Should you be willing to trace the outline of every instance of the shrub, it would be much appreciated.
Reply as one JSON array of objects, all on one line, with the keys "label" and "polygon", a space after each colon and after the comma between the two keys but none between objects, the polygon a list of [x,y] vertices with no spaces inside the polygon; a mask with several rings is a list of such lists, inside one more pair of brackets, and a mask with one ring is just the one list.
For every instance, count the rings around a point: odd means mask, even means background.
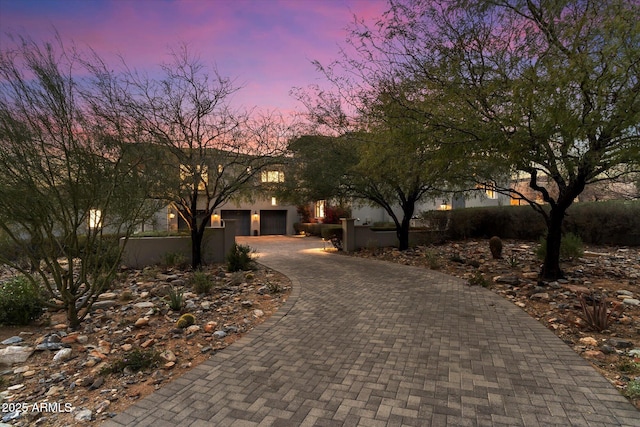
[{"label": "shrub", "polygon": [[439,270],[441,267],[440,257],[438,255],[435,251],[430,251],[430,250],[425,252],[425,257],[427,260],[429,268],[433,270]]},{"label": "shrub", "polygon": [[195,324],[195,316],[189,313],[186,313],[181,316],[176,323],[176,327],[183,329]]},{"label": "shrub", "polygon": [[169,307],[174,311],[181,311],[184,301],[184,291],[171,287],[168,291],[167,296],[169,300]]},{"label": "shrub", "polygon": [[251,247],[247,245],[239,245],[236,243],[234,243],[226,258],[227,264],[227,270],[230,272],[234,272],[244,270],[248,270],[253,268],[253,260],[251,254],[253,251]]},{"label": "shrub", "polygon": [[624,393],[628,398],[635,399],[640,398],[640,380],[633,380],[628,383]]},{"label": "shrub", "polygon": [[497,236],[493,236],[489,241],[489,245],[492,256],[495,259],[501,259],[502,257],[502,251],[503,247],[502,240]]},{"label": "shrub", "polygon": [[610,324],[612,315],[617,311],[622,312],[622,304],[615,305],[610,312],[608,309],[608,303],[605,295],[592,293],[589,297],[591,304],[589,306],[586,295],[581,295],[580,300],[582,311],[582,317],[585,321],[588,327],[599,332],[608,329]]},{"label": "shrub", "polygon": [[30,321],[39,317],[43,309],[42,299],[38,291],[30,281],[25,276],[17,276],[6,282],[0,284],[0,324],[13,325],[27,325]]},{"label": "shrub", "polygon": [[488,281],[482,273],[478,271],[477,270],[474,274],[468,281],[469,286],[481,286],[485,288],[489,288],[491,285],[490,281]]},{"label": "shrub", "polygon": [[209,275],[202,271],[195,271],[191,279],[191,284],[193,289],[195,293],[200,294],[208,294],[211,290],[213,286],[213,282],[209,276]]},{"label": "shrub", "polygon": [[337,206],[335,207],[327,207],[325,210],[325,217],[322,223],[329,224],[340,224],[340,218],[351,218],[351,210],[348,208]]},{"label": "shrub", "polygon": [[[560,258],[576,258],[580,257],[584,254],[583,243],[579,236],[572,233],[568,233],[562,237],[560,249]],[[546,252],[547,246],[545,237],[541,237],[539,241],[539,246],[536,252],[537,257],[542,260],[546,257]]]},{"label": "shrub", "polygon": [[109,366],[102,369],[100,373],[104,375],[112,373],[119,373],[123,372],[127,369],[132,372],[137,372],[139,371],[157,367],[160,360],[159,353],[154,350],[145,350],[135,349],[125,354],[121,359],[115,361]]},{"label": "shrub", "polygon": [[178,252],[166,252],[162,257],[162,265],[168,267],[184,268],[188,265],[188,261],[186,257],[182,254]]}]

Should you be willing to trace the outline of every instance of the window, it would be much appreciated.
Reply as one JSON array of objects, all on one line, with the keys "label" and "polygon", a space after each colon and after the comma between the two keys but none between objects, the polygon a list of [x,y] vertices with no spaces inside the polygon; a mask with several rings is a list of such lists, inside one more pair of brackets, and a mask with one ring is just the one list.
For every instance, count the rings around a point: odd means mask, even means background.
[{"label": "window", "polygon": [[261,174],[261,182],[266,183],[273,183],[284,182],[284,172],[280,171],[262,171]]},{"label": "window", "polygon": [[324,200],[320,200],[315,203],[315,217],[318,218],[324,218],[325,216],[325,209],[326,201]]},{"label": "window", "polygon": [[277,205],[277,201],[276,197],[271,197],[271,204],[272,206],[276,206]]},{"label": "window", "polygon": [[89,227],[90,229],[94,229],[101,228],[102,226],[102,214],[101,210],[97,209],[91,209],[89,212]]},{"label": "window", "polygon": [[[205,165],[196,165],[195,170],[200,176],[200,180],[198,184],[198,190],[204,191],[208,182],[208,167]],[[193,179],[193,174],[190,167],[185,165],[180,165],[180,177],[181,181],[185,182]],[[219,164],[219,169],[221,166]]]},{"label": "window", "polygon": [[497,199],[497,193],[495,189],[495,186],[491,184],[477,184],[476,187],[477,189],[482,190],[484,191],[487,198],[492,199]]}]

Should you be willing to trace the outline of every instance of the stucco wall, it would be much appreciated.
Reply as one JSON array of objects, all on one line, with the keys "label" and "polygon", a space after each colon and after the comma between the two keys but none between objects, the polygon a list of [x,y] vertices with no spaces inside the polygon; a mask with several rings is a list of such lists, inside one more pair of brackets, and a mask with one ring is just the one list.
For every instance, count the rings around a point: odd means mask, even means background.
[{"label": "stucco wall", "polygon": [[[142,268],[146,266],[160,264],[168,254],[181,254],[190,264],[191,260],[191,236],[168,236],[166,237],[132,237],[127,241],[123,252],[122,263],[130,268]],[[204,233],[202,249],[203,262],[207,264],[224,262],[226,255],[235,241],[235,221],[225,221],[225,227],[207,228]],[[119,244],[124,245],[126,240],[122,239]]]}]

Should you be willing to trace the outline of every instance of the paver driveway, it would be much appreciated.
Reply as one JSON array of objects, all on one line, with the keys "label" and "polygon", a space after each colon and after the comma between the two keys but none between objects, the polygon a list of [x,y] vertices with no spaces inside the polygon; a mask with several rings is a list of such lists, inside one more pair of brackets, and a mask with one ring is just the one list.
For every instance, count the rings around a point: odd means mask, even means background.
[{"label": "paver driveway", "polygon": [[242,239],[260,252],[260,262],[289,276],[295,285],[291,298],[274,316],[228,348],[103,425],[110,426],[373,426],[521,426],[595,426],[640,425],[640,414],[614,387],[549,331],[518,308],[486,289],[468,286],[459,279],[433,271],[383,262],[330,254],[322,250],[322,243],[315,238],[260,237]]}]

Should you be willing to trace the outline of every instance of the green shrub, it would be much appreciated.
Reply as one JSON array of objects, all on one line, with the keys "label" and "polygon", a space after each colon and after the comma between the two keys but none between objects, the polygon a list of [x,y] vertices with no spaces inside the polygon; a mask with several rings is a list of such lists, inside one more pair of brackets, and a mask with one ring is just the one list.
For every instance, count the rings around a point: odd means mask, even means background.
[{"label": "green shrub", "polygon": [[158,352],[154,350],[147,350],[135,349],[126,353],[122,358],[115,361],[110,365],[102,369],[100,373],[104,375],[112,373],[122,373],[127,367],[130,372],[137,372],[139,371],[157,367],[161,359]]},{"label": "green shrub", "polygon": [[235,242],[234,244],[229,252],[226,257],[227,265],[227,270],[230,272],[249,270],[253,268],[253,260],[251,255],[253,251],[251,247],[247,245],[239,245]]},{"label": "green shrub", "polygon": [[191,284],[194,292],[198,294],[208,294],[211,290],[213,286],[213,282],[208,274],[202,271],[195,271],[191,279]]},{"label": "green shrub", "polygon": [[485,288],[487,288],[491,287],[491,282],[485,278],[485,277],[480,271],[476,271],[474,274],[468,281],[469,286],[481,286]]},{"label": "green shrub", "polygon": [[11,325],[25,325],[37,318],[41,315],[43,308],[42,299],[38,291],[30,281],[25,276],[18,276],[0,284],[0,324]]},{"label": "green shrub", "polygon": [[184,303],[184,293],[182,290],[171,287],[168,291],[167,296],[169,300],[169,307],[174,311],[180,311]]},{"label": "green shrub", "polygon": [[[543,217],[529,206],[497,206],[457,209],[446,211],[429,211],[422,214],[423,219],[436,229],[447,229],[447,238],[453,240],[461,240],[469,238],[488,238],[494,235],[504,239],[535,240],[546,234],[547,228]],[[563,225],[563,233],[572,233],[581,237],[582,241],[587,243],[632,246],[640,246],[640,201],[607,201],[605,202],[584,202],[574,203],[568,210]],[[542,206],[548,212],[549,206]]]},{"label": "green shrub", "polygon": [[186,257],[182,254],[178,252],[167,252],[162,256],[162,260],[161,262],[163,266],[170,267],[183,268],[188,265],[188,261]]},{"label": "green shrub", "polygon": [[[580,237],[572,233],[568,233],[562,237],[560,249],[560,257],[565,259],[570,258],[576,258],[581,257],[584,253],[583,243]],[[541,237],[539,241],[539,246],[536,252],[537,257],[542,260],[545,259],[547,246],[545,237]]]},{"label": "green shrub", "polygon": [[640,398],[640,380],[633,380],[628,383],[624,393],[628,398],[635,399]]}]

